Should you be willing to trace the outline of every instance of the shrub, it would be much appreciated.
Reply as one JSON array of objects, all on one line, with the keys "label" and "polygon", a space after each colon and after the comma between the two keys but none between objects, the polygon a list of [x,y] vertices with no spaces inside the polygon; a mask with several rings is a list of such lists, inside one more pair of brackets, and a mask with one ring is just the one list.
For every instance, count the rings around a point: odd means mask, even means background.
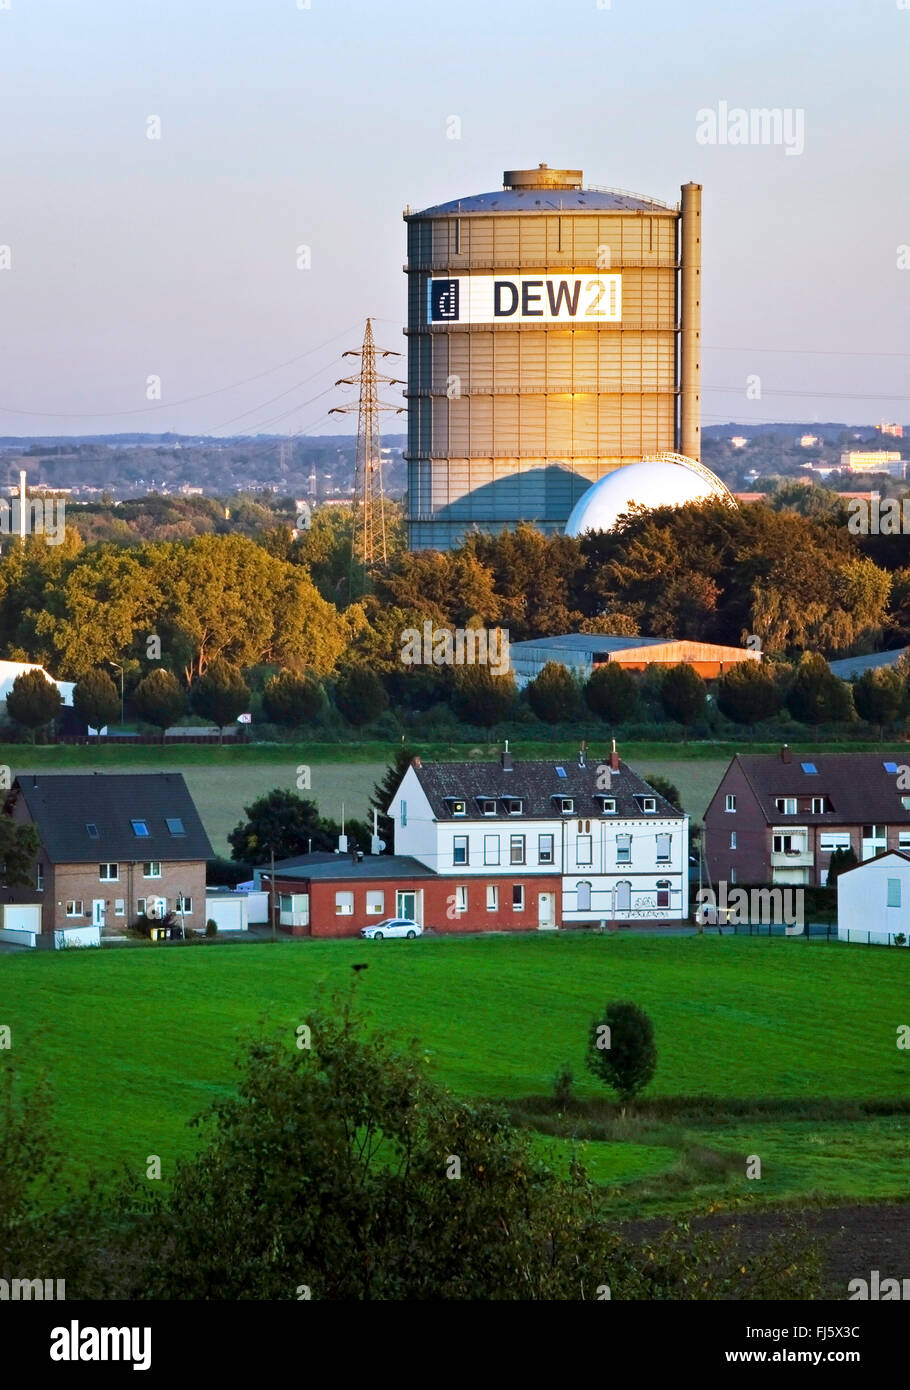
[{"label": "shrub", "polygon": [[652,1023],[648,1015],[635,1004],[628,1002],[609,1002],[602,1018],[593,1020],[590,1029],[587,1062],[589,1069],[596,1077],[615,1090],[624,1103],[632,1099],[650,1083],[656,1069],[657,1057]]},{"label": "shrub", "polygon": [[205,936],[210,938],[218,935],[218,926],[214,919],[209,919],[206,924],[205,931]]}]

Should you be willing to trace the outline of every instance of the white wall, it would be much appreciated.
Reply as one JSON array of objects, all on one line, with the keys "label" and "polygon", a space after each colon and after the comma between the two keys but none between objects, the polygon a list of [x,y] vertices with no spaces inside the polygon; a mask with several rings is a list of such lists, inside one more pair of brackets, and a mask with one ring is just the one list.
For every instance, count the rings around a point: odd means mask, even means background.
[{"label": "white wall", "polygon": [[248,929],[247,900],[245,894],[228,897],[219,895],[211,897],[205,896],[205,913],[206,925],[210,919],[215,921],[219,931],[240,931]]},{"label": "white wall", "polygon": [[[894,935],[902,933],[910,944],[910,863],[896,855],[889,854],[840,875],[837,880],[838,940],[875,944],[893,944]],[[900,884],[900,907],[888,907],[888,879],[896,879]]]},{"label": "white wall", "polygon": [[54,929],[54,943],[55,949],[101,947],[101,930],[100,926],[89,925],[62,929]]}]

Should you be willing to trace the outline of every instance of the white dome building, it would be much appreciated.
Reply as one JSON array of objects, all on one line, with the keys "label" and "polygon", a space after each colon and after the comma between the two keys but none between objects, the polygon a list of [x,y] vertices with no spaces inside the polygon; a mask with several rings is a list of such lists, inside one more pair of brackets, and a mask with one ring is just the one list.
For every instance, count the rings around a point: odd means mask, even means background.
[{"label": "white dome building", "polygon": [[619,468],[600,479],[583,494],[569,516],[565,530],[568,536],[577,537],[588,531],[608,531],[613,529],[619,517],[637,505],[651,509],[663,506],[679,507],[688,503],[715,498],[735,507],[735,500],[723,482],[700,462],[676,453],[663,453],[645,457],[641,462]]}]

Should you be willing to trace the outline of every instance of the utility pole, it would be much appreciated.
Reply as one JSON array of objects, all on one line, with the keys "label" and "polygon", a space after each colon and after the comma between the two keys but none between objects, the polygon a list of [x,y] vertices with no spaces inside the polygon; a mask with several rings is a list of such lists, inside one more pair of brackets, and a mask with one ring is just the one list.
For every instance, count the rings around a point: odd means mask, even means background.
[{"label": "utility pole", "polygon": [[121,729],[124,723],[124,667],[109,659],[108,663],[118,671],[120,675],[120,703],[121,705],[120,718]]},{"label": "utility pole", "polygon": [[272,919],[272,938],[274,942],[277,938],[276,909],[278,905],[275,890],[275,869],[274,848],[270,845],[270,867],[271,871],[270,884],[272,907],[271,917]]},{"label": "utility pole", "polygon": [[358,432],[355,467],[354,512],[349,583],[352,598],[354,570],[361,570],[365,589],[367,572],[378,562],[387,563],[387,540],[382,468],[382,451],[379,418],[382,411],[403,412],[407,408],[379,401],[379,383],[391,386],[406,385],[405,381],[379,373],[376,368],[376,353],[380,353],[383,358],[403,355],[395,351],[375,347],[371,321],[368,317],[362,348],[347,351],[341,355],[361,358],[361,371],[355,376],[339,379],[336,385],[360,386],[358,404],[331,408],[328,414],[358,412]]}]

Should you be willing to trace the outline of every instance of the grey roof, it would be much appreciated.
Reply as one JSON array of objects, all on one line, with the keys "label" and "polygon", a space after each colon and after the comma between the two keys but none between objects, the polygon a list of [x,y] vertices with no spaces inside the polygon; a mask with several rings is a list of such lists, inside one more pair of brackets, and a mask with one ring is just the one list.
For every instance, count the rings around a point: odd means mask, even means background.
[{"label": "grey roof", "polygon": [[[361,879],[416,878],[436,878],[436,874],[424,864],[408,856],[386,855],[365,855],[363,859],[356,861],[347,852],[329,856],[328,861],[320,855],[319,862],[305,863],[301,861],[281,867],[276,866],[275,879],[323,881]],[[269,877],[268,867],[262,867],[259,872],[264,879]]]},{"label": "grey roof", "polygon": [[[453,816],[451,799],[467,800],[468,818],[479,818],[478,798],[496,798],[497,814],[488,818],[515,823],[519,818],[503,810],[501,798],[519,798],[524,802],[521,819],[551,819],[560,813],[555,810],[553,798],[559,796],[574,798],[576,815],[590,816],[603,814],[599,799],[607,795],[616,799],[618,817],[639,817],[645,814],[634,797],[643,795],[656,797],[657,813],[647,813],[649,820],[654,814],[667,818],[681,818],[682,813],[674,808],[640,776],[620,760],[619,771],[612,774],[609,789],[598,787],[598,768],[608,761],[588,753],[585,767],[580,766],[577,758],[563,760],[514,762],[512,771],[504,770],[501,763],[458,762],[448,763],[422,763],[415,771],[437,820],[463,819]],[[565,776],[556,771],[561,767]]]},{"label": "grey roof", "polygon": [[[832,810],[824,813],[798,812],[798,822],[823,826],[870,823],[883,824],[910,823],[910,811],[903,806],[896,769],[910,760],[907,753],[793,753],[791,762],[785,764],[778,755],[737,755],[736,759],[755,793],[768,823],[782,824],[782,813],[775,808],[775,798],[780,796],[801,797],[825,795],[830,798]],[[816,774],[803,771],[803,763],[816,767]],[[887,772],[885,763],[892,765],[896,771]]]},{"label": "grey roof", "polygon": [[[17,776],[6,802],[9,809],[12,800],[21,795],[38,830],[42,846],[50,861],[55,864],[130,861],[192,862],[214,858],[212,847],[181,773],[114,774],[30,775]],[[174,834],[169,830],[165,819],[181,820],[185,834]],[[145,821],[149,835],[135,835],[131,821]],[[89,835],[88,824],[97,827],[97,837]]]},{"label": "grey roof", "polygon": [[602,634],[573,633],[559,636],[553,636],[527,640],[510,644],[510,652],[542,648],[556,650],[567,649],[588,652],[613,652],[652,646],[668,645],[678,639]]},{"label": "grey roof", "polygon": [[651,213],[676,212],[663,202],[607,189],[559,189],[531,188],[527,189],[503,189],[457,199],[408,214],[413,217],[424,217],[476,213],[544,212],[563,211],[646,211]]},{"label": "grey roof", "polygon": [[848,680],[854,675],[861,675],[868,670],[894,666],[908,648],[901,648],[884,652],[846,658],[829,662],[829,667],[832,672],[841,679]]}]

